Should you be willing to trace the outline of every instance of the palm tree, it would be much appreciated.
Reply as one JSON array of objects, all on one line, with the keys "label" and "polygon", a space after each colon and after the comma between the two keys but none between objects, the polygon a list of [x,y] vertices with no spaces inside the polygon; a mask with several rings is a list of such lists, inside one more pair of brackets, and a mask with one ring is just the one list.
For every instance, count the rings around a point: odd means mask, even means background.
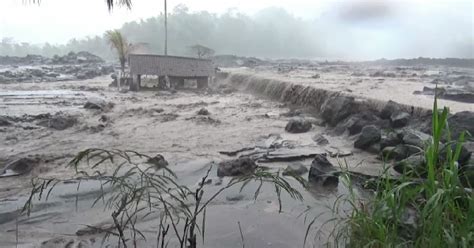
[{"label": "palm tree", "polygon": [[120,63],[121,71],[120,75],[118,79],[118,87],[120,90],[120,83],[121,79],[125,76],[125,67],[127,59],[128,56],[131,50],[132,45],[128,42],[126,38],[122,35],[120,31],[116,29],[117,30],[110,30],[105,33],[105,37],[111,47],[111,48],[115,50],[118,57]]},{"label": "palm tree", "polygon": [[132,5],[132,0],[107,0],[107,5],[110,11],[111,10],[112,10],[114,6],[114,4],[117,5],[121,6],[125,6],[130,9]]},{"label": "palm tree", "polygon": [[[132,0],[106,0],[107,5],[110,11],[111,10],[115,7],[113,6],[125,6],[130,9],[132,5]],[[35,4],[36,3],[40,4],[41,2],[41,0],[23,0],[23,2],[31,3]]]}]

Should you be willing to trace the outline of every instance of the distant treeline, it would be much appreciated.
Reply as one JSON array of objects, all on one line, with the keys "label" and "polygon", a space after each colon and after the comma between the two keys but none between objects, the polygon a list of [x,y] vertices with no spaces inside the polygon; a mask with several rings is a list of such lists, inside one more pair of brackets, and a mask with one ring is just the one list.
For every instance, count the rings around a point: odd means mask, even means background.
[{"label": "distant treeline", "polygon": [[[265,9],[252,16],[230,10],[221,15],[211,13],[204,11],[191,13],[185,5],[178,5],[168,16],[169,54],[176,55],[192,55],[189,47],[193,45],[198,44],[214,49],[217,54],[235,54],[245,56],[270,57],[293,57],[308,58],[321,56],[317,41],[314,37],[315,30],[310,30],[312,26],[310,22],[298,18],[279,8],[271,8]],[[11,38],[2,38],[0,45],[0,55],[7,55],[24,56],[28,54],[37,54],[50,57],[56,54],[63,54],[73,51],[88,51],[107,59],[113,59],[113,54],[102,35],[80,39],[73,39],[63,45],[53,45],[48,43],[40,45],[34,45],[27,43],[17,43]],[[164,47],[164,15],[162,14],[156,17],[125,23],[120,30],[128,39],[132,43],[146,43],[145,52],[162,54]]]}]

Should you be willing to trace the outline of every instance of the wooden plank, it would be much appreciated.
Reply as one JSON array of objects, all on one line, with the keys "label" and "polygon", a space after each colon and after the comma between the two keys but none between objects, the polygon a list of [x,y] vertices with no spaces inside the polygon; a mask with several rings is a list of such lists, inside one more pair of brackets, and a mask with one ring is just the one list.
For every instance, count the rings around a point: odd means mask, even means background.
[{"label": "wooden plank", "polygon": [[181,77],[210,77],[215,75],[215,68],[211,60],[193,58],[173,56],[166,56],[146,54],[131,54],[129,58],[130,71],[133,76],[138,74],[143,75],[170,76]]}]

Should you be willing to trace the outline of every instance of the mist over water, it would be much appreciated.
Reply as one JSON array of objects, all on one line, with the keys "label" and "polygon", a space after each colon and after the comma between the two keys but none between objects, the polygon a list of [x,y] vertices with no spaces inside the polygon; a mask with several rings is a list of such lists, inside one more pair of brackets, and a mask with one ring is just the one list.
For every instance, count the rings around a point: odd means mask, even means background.
[{"label": "mist over water", "polygon": [[[324,1],[325,4],[312,4],[307,1],[296,1],[295,5],[303,9],[308,6],[307,10],[298,12],[284,7],[268,7],[251,13],[236,9],[215,13],[179,5],[171,9],[169,15],[169,44],[170,53],[176,55],[191,55],[189,46],[199,44],[207,46],[215,50],[217,54],[230,54],[268,58],[290,58],[362,60],[385,58],[446,57],[474,58],[474,1],[421,1],[389,0],[385,1],[369,0],[349,0],[347,1]],[[0,55],[13,55],[40,54],[48,56],[75,51],[86,50],[106,58],[112,58],[113,54],[102,37],[104,30],[96,30],[97,36],[75,37],[65,44],[58,43],[52,38],[46,42],[37,42],[23,43],[12,34],[25,37],[21,28],[12,33],[12,27],[6,28],[4,22],[0,22],[0,28],[9,32],[0,32]],[[120,28],[132,43],[148,43],[148,52],[163,54],[164,32],[164,17],[162,13],[157,16],[124,23]],[[44,27],[45,32],[55,32],[54,27]],[[91,20],[84,19],[84,25],[90,25]],[[113,18],[103,14],[102,19]],[[51,4],[38,7],[51,8]],[[140,11],[139,6],[131,11]],[[37,40],[45,40],[43,35]],[[280,0],[274,5],[281,5]],[[230,7],[236,3],[228,3]],[[137,5],[142,4],[136,0]],[[318,11],[313,11],[316,6]]]}]

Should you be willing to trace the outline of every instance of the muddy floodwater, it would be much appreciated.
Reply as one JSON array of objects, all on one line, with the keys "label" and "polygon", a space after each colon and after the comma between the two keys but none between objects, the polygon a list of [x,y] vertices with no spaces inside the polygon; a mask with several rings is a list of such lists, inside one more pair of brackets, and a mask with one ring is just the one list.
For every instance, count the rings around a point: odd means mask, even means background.
[{"label": "muddy floodwater", "polygon": [[[58,247],[64,247],[72,240],[77,243],[84,242],[92,246],[100,246],[100,236],[78,237],[75,233],[86,226],[110,222],[110,213],[104,212],[102,206],[90,207],[97,194],[98,183],[92,181],[82,184],[79,190],[80,200],[76,206],[77,182],[57,186],[49,200],[38,204],[29,218],[17,215],[29,195],[30,179],[38,177],[45,178],[72,178],[75,174],[65,166],[79,151],[90,148],[133,150],[150,155],[162,154],[170,164],[169,168],[176,172],[180,182],[191,187],[195,187],[210,165],[233,157],[220,154],[219,151],[233,151],[267,142],[274,134],[297,148],[324,152],[324,148],[317,145],[312,137],[326,132],[325,128],[315,125],[308,133],[292,134],[285,132],[285,126],[290,118],[285,116],[291,109],[283,103],[262,99],[243,92],[228,93],[185,90],[175,92],[165,91],[150,91],[119,93],[116,89],[107,87],[109,80],[105,78],[88,81],[32,84],[10,84],[1,86],[0,107],[3,116],[17,117],[17,121],[1,129],[0,159],[4,162],[12,158],[37,157],[41,161],[27,175],[0,178],[0,206],[0,247],[15,247],[17,235],[20,247],[35,247],[47,240],[58,238]],[[296,201],[283,194],[283,212],[278,214],[278,204],[273,188],[264,188],[262,195],[255,202],[253,198],[254,186],[239,194],[239,187],[226,191],[207,209],[206,247],[242,247],[237,222],[241,223],[246,244],[250,247],[289,247],[302,246],[306,229],[305,211],[309,205],[314,209],[310,214],[317,215],[324,212],[328,216],[320,218],[321,224],[331,216],[331,206],[338,195],[348,192],[340,183],[338,188],[306,190],[301,189],[304,197],[304,202]],[[37,125],[38,120],[33,117],[46,114],[73,117],[75,121],[72,126],[62,130]],[[374,172],[373,168],[379,166],[376,159],[361,152],[353,151],[354,155],[345,158],[349,166],[356,170]],[[83,109],[87,99],[99,98],[113,103],[113,107],[106,110]],[[344,136],[327,136],[331,147],[351,151],[353,143]],[[150,219],[140,224],[152,240],[157,228]],[[273,170],[283,169],[292,162],[264,163]],[[211,194],[221,187],[212,183],[206,190]],[[200,117],[196,112],[205,107],[211,114]],[[243,198],[236,201],[227,200],[231,195],[242,194]],[[342,159],[330,158],[334,164],[343,163]],[[299,161],[309,166],[311,158]],[[214,181],[217,179],[215,169],[210,173]]]},{"label": "muddy floodwater", "polygon": [[[65,166],[77,153],[88,148],[131,150],[153,156],[160,154],[169,162],[168,168],[175,172],[181,184],[194,189],[211,165],[211,183],[205,187],[205,198],[218,191],[230,178],[218,179],[216,169],[218,162],[235,158],[225,153],[258,147],[271,147],[276,141],[291,148],[277,152],[275,156],[292,157],[286,161],[259,161],[258,165],[267,167],[272,171],[282,170],[292,163],[301,163],[309,168],[314,154],[337,154],[328,158],[331,163],[366,175],[377,175],[382,169],[382,163],[376,156],[354,148],[354,138],[345,134],[337,135],[324,126],[313,110],[272,99],[271,95],[254,95],[236,85],[235,89],[226,86],[234,83],[227,80],[219,81],[209,90],[201,91],[186,89],[175,91],[144,90],[139,92],[120,92],[115,88],[107,87],[111,80],[107,77],[82,81],[29,83],[0,84],[0,116],[8,116],[8,125],[0,126],[0,162],[2,166],[13,159],[32,158],[38,162],[23,175],[17,175],[11,171],[0,177],[0,247],[7,247],[71,247],[100,247],[104,245],[116,246],[115,237],[103,242],[103,234],[80,233],[87,226],[100,226],[112,224],[109,210],[104,211],[103,202],[91,207],[99,192],[100,182],[92,180],[82,182],[79,188],[74,171]],[[303,201],[294,200],[283,192],[281,214],[274,189],[265,185],[258,199],[254,199],[255,184],[240,192],[238,187],[227,190],[213,201],[207,209],[206,232],[202,247],[242,247],[242,238],[238,227],[240,222],[245,247],[303,247],[308,220],[318,216],[307,247],[323,246],[334,226],[324,223],[331,218],[335,200],[349,193],[343,182],[334,187],[313,186],[304,190],[294,179],[288,178],[303,195]],[[383,101],[394,100],[417,107],[430,108],[433,97],[413,94],[414,90],[420,90],[432,80],[422,79],[420,72],[410,72],[410,76],[402,81],[392,77],[379,79],[366,75],[353,76],[342,68],[339,72],[325,73],[305,68],[290,72],[270,70],[233,69],[226,72],[242,75],[247,82],[261,77],[273,80],[313,86],[327,90],[340,91],[360,97]],[[31,193],[31,178],[49,178],[72,179],[58,185],[48,200],[35,203],[30,217],[18,214]],[[139,247],[156,247],[157,216],[149,215],[137,225],[147,239],[139,241]],[[286,132],[285,127],[296,111],[312,123],[311,130],[298,134]],[[456,111],[473,110],[472,103],[449,101],[441,101]],[[98,99],[105,104],[102,108],[83,108],[88,101]],[[323,135],[329,143],[321,146],[314,138]],[[205,115],[198,114],[203,108],[209,112]]]}]

